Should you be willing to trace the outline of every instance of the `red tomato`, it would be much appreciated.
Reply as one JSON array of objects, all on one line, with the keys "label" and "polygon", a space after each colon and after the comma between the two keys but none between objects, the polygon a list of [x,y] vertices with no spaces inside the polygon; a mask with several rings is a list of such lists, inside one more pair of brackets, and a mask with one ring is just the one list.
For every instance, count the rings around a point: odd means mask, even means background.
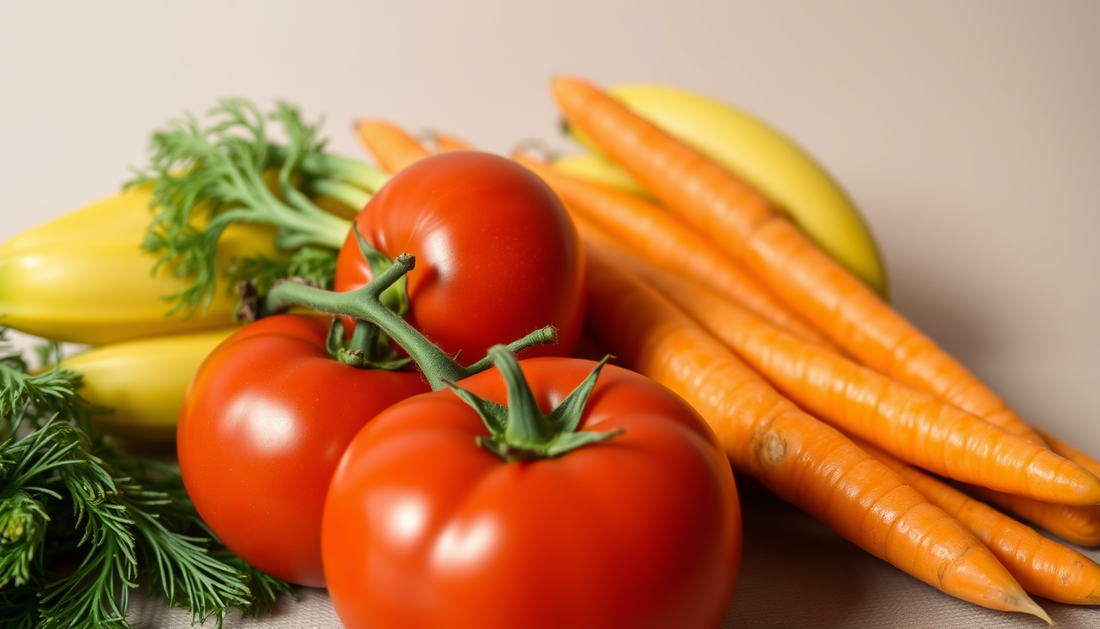
[{"label": "red tomato", "polygon": [[325,348],[327,320],[281,314],[252,323],[227,339],[207,357],[192,380],[181,411],[177,435],[178,458],[184,484],[200,516],[227,547],[256,568],[292,583],[318,587],[325,585],[320,554],[320,525],[324,496],[332,474],[347,444],[374,415],[397,401],[430,390],[418,373],[357,369],[331,359]]},{"label": "red tomato", "polygon": [[[740,513],[730,465],[704,421],[674,393],[634,372],[607,365],[599,378],[581,420],[581,429],[601,432],[624,428],[623,434],[550,458],[509,463],[474,442],[490,434],[475,411],[448,390],[416,396],[385,410],[360,432],[348,448],[331,483],[323,517],[322,548],[329,591],[339,617],[347,628],[628,628],[716,628],[726,614],[736,580],[741,547]],[[595,363],[576,359],[540,358],[520,363],[542,411],[547,413],[587,376]],[[508,402],[501,374],[495,369],[462,380],[462,388],[500,404]]]},{"label": "red tomato", "polygon": [[[410,310],[406,320],[428,338],[466,365],[482,358],[491,345],[510,343],[539,328],[552,324],[558,331],[557,345],[528,348],[521,356],[568,355],[577,341],[583,321],[583,254],[575,228],[556,195],[534,174],[508,159],[483,152],[449,152],[424,159],[397,173],[371,200],[355,220],[358,230],[365,240],[392,260],[405,251],[416,257],[416,268],[406,276]],[[354,235],[350,234],[338,258],[334,290],[347,292],[363,285],[372,277]]]}]

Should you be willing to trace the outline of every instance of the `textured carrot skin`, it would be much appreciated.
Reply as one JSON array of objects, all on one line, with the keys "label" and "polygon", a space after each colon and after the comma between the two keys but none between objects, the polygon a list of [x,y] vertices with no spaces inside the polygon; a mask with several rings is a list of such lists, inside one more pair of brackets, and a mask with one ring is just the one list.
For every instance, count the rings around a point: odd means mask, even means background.
[{"label": "textured carrot skin", "polygon": [[873,447],[857,441],[860,446],[900,475],[931,502],[962,523],[984,543],[1029,593],[1067,604],[1088,605],[1100,605],[1100,566],[1084,555],[1044,537],[1033,529],[1005,515],[983,503]]},{"label": "textured carrot skin", "polygon": [[782,300],[865,365],[977,415],[1020,436],[1042,443],[1041,438],[983,383],[885,303],[875,293],[821,251],[760,194],[722,168],[634,114],[594,86],[579,79],[560,77],[552,83],[552,92],[565,117],[588,135],[604,152],[634,175],[656,198],[759,275]]},{"label": "textured carrot skin", "polygon": [[1100,481],[1091,472],[1035,443],[1012,434],[988,422],[828,350],[809,345],[694,283],[598,245],[591,245],[658,290],[730,348],[785,395],[809,413],[850,434],[854,434],[908,462],[954,479],[1050,502],[1090,505],[1100,502]]},{"label": "textured carrot skin", "polygon": [[396,173],[411,164],[429,155],[428,151],[414,138],[398,126],[389,121],[377,119],[359,120],[354,127],[362,145],[375,159],[382,169],[390,173]]},{"label": "textured carrot skin", "polygon": [[610,234],[637,255],[654,264],[700,280],[769,321],[799,337],[817,343],[829,343],[819,332],[783,304],[747,270],[724,254],[714,245],[659,206],[632,194],[565,176],[531,157],[519,154],[514,159],[540,176],[558,195],[574,214],[579,214]]},{"label": "textured carrot skin", "polygon": [[1069,542],[1088,547],[1100,546],[1100,506],[1072,506],[1040,501],[1021,496],[999,492],[980,487],[973,487],[972,491],[985,500]]},{"label": "textured carrot skin", "polygon": [[780,395],[720,343],[653,291],[590,250],[587,272],[591,323],[604,341],[626,365],[669,387],[692,405],[709,423],[736,469],[755,478],[780,497],[805,510],[845,538],[921,580],[953,596],[988,608],[1044,615],[997,559],[962,525],[922,497],[902,479],[834,429],[808,415]]},{"label": "textured carrot skin", "polygon": [[1070,460],[1100,477],[1100,461],[1085,453],[1078,450],[1069,444],[1049,433],[1037,429],[1036,431],[1048,444],[1052,451]]},{"label": "textured carrot skin", "polygon": [[[1049,503],[981,488],[972,489],[986,500],[1008,511],[1065,540],[1083,546],[1091,547],[1100,546],[1100,505],[1084,506],[1073,506]],[[1100,462],[1063,441],[1043,431],[1037,431],[1047,442],[1053,451],[1095,474],[1100,475]]]}]

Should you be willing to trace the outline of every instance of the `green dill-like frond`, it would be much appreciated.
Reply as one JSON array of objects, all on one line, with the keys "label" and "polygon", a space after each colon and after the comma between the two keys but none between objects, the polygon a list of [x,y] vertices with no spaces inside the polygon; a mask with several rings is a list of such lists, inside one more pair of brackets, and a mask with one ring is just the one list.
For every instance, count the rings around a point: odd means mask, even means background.
[{"label": "green dill-like frond", "polygon": [[71,464],[59,467],[58,476],[68,493],[67,498],[71,500],[78,527],[83,527],[84,537],[81,542],[90,541],[92,545],[98,545],[108,538],[120,539],[120,546],[129,562],[134,563],[133,552],[133,535],[131,528],[133,521],[120,497],[118,488],[109,470],[100,460],[81,449],[73,449],[78,454],[71,459]]},{"label": "green dill-like frond", "polygon": [[229,607],[248,607],[253,600],[244,574],[211,556],[208,550],[209,538],[186,535],[167,527],[157,509],[167,504],[160,492],[130,492],[131,513],[135,516],[139,552],[144,570],[149,576],[151,588],[158,593],[172,606],[181,606],[191,611],[194,622],[204,622],[212,616],[219,628]]},{"label": "green dill-like frond", "polygon": [[255,568],[238,557],[230,555],[231,556],[218,556],[219,560],[243,575],[251,593],[251,600],[248,604],[239,607],[244,616],[254,618],[273,609],[279,595],[283,594],[295,598],[292,586],[287,582],[272,576]]},{"label": "green dill-like frond", "polygon": [[24,419],[30,417],[39,426],[48,419],[56,416],[59,420],[87,431],[93,414],[102,410],[96,408],[75,393],[81,383],[80,375],[70,370],[55,368],[36,374],[26,373],[26,362],[0,361],[0,424],[10,435]]},{"label": "green dill-like frond", "polygon": [[277,593],[290,591],[289,584],[258,571],[229,553],[203,523],[186,492],[178,468],[160,463],[115,452],[102,454],[118,471],[132,477],[133,481],[122,489],[130,512],[135,521],[139,562],[153,592],[173,606],[181,606],[191,611],[194,622],[203,622],[212,617],[219,628],[230,608],[237,608],[250,615],[272,606]]},{"label": "green dill-like frond", "polygon": [[292,277],[306,279],[325,289],[330,289],[334,281],[338,250],[322,247],[307,246],[301,248],[288,258],[273,258],[261,255],[245,258],[229,266],[227,270],[231,282],[235,285],[241,282],[252,282],[261,296],[265,295],[276,281]]},{"label": "green dill-like frond", "polygon": [[[209,533],[187,495],[178,468],[130,456],[90,430],[89,419],[97,410],[78,394],[79,377],[72,372],[56,368],[29,375],[25,360],[9,346],[0,328],[0,417],[7,425],[9,437],[0,442],[0,627],[26,629],[126,629],[130,592],[142,576],[171,604],[189,608],[196,622],[214,617],[219,626],[231,607],[250,613],[270,605],[277,593],[289,591],[289,585],[243,566]],[[56,358],[56,347],[47,352]],[[14,430],[23,421],[24,430]]]},{"label": "green dill-like frond", "polygon": [[0,500],[0,590],[11,584],[17,587],[27,584],[31,580],[32,571],[40,573],[42,564],[42,547],[49,518],[43,503],[22,489],[16,491],[10,496]]},{"label": "green dill-like frond", "polygon": [[[212,122],[204,128],[193,115],[173,122],[151,137],[150,165],[129,185],[152,183],[155,214],[142,247],[159,255],[156,266],[171,265],[176,276],[190,280],[188,288],[166,298],[176,304],[171,310],[190,315],[209,306],[215,294],[219,273],[216,263],[217,244],[227,226],[239,222],[263,223],[276,226],[278,247],[292,250],[310,243],[339,249],[347,232],[348,222],[318,208],[298,187],[312,177],[329,175],[327,164],[336,162],[324,159],[324,142],[316,138],[320,126],[304,124],[297,109],[280,102],[270,118],[281,125],[287,138],[286,146],[277,146],[268,141],[266,118],[256,106],[242,99],[227,99],[209,113]],[[277,190],[273,191],[264,175],[268,170],[278,174]],[[318,173],[307,172],[310,162],[321,167]]]},{"label": "green dill-like frond", "polygon": [[103,543],[91,548],[78,568],[70,574],[50,583],[41,594],[39,599],[40,629],[127,629],[130,624],[126,621],[130,590],[136,587],[136,568],[125,559],[128,552],[117,539],[108,536]]},{"label": "green dill-like frond", "polygon": [[325,289],[330,289],[334,283],[338,254],[337,250],[318,247],[304,247],[296,252],[290,259],[288,269],[288,277],[296,277],[310,280]]},{"label": "green dill-like frond", "polygon": [[77,377],[74,373],[64,370],[51,370],[35,375],[30,374],[21,369],[14,368],[6,364],[0,364],[0,415],[7,417],[15,415],[24,407],[29,405],[38,406],[45,409],[62,405],[74,395],[74,383]]},{"label": "green dill-like frond", "polygon": [[[52,541],[56,534],[64,546],[83,551],[83,560],[72,574],[42,586],[38,612],[41,627],[67,626],[77,618],[84,623],[80,627],[124,627],[128,588],[134,587],[137,569],[130,519],[109,469],[92,451],[93,444],[79,428],[50,419],[39,429],[21,438],[10,440],[0,445],[0,463],[3,467],[3,484],[0,488],[0,512],[22,515],[24,524],[46,528],[43,539]],[[38,555],[47,553],[40,545],[24,547],[22,556],[12,558],[13,565],[21,563],[30,569],[28,573],[16,575],[22,583],[39,578],[45,573]],[[69,528],[49,530],[54,523],[47,512],[35,514],[35,508],[47,505],[68,511],[73,517],[65,519]],[[75,544],[63,541],[78,536]],[[13,533],[19,529],[13,518]]]}]

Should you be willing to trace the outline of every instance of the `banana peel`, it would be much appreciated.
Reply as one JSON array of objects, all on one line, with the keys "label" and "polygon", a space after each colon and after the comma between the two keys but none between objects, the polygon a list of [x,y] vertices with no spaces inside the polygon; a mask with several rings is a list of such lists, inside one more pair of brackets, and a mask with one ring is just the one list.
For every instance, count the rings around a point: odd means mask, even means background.
[{"label": "banana peel", "polygon": [[102,432],[129,440],[148,442],[169,442],[174,439],[179,412],[189,383],[204,359],[222,342],[239,328],[222,328],[216,330],[170,335],[113,343],[93,348],[62,360],[58,366],[78,372],[82,377],[81,395],[92,404],[112,409],[110,413],[93,415],[93,426]]},{"label": "banana peel", "polygon": [[[31,335],[79,344],[97,345],[144,337],[226,327],[232,324],[236,297],[220,290],[206,310],[186,318],[181,315],[165,316],[171,306],[164,298],[186,288],[188,279],[176,277],[172,265],[162,265],[154,275],[151,271],[158,256],[140,250],[145,231],[150,221],[151,186],[137,186],[32,228],[0,246],[0,324]],[[274,245],[274,228],[261,224],[232,224],[225,230],[218,245],[218,265],[222,270],[234,259],[261,254],[271,257],[279,255]]]},{"label": "banana peel", "polygon": [[647,199],[652,199],[651,195],[625,170],[603,155],[596,153],[587,152],[555,157],[551,160],[550,164],[553,169],[563,174],[601,185],[617,188]]}]

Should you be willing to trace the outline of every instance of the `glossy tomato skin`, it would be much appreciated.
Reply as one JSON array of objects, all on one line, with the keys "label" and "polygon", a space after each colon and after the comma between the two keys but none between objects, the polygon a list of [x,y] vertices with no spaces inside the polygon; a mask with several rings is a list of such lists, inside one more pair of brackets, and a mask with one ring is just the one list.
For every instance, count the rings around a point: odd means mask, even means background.
[{"label": "glossy tomato skin", "polygon": [[[551,459],[507,463],[475,444],[475,437],[489,435],[477,414],[448,390],[415,397],[386,410],[357,435],[344,456],[330,486],[323,519],[322,546],[329,591],[339,617],[348,629],[383,628],[675,628],[718,627],[727,611],[737,577],[741,546],[740,514],[730,465],[704,421],[675,394],[635,373],[608,365],[600,376],[581,425],[596,432],[624,427],[625,433]],[[559,402],[592,370],[592,361],[541,357],[520,362],[544,412]],[[496,369],[463,380],[462,387],[502,404],[507,396]]]},{"label": "glossy tomato skin", "polygon": [[[416,257],[416,267],[407,275],[410,312],[406,320],[449,354],[460,352],[458,361],[466,365],[482,358],[493,344],[507,344],[547,324],[557,327],[559,340],[555,345],[529,348],[520,357],[569,355],[584,323],[583,252],[576,230],[558,198],[538,177],[509,159],[485,153],[460,151],[434,155],[401,170],[375,195],[356,219],[357,228],[365,240],[392,260],[405,251]],[[353,234],[349,236],[338,258],[334,290],[343,292],[360,287],[372,277]]]},{"label": "glossy tomato skin", "polygon": [[400,400],[430,390],[418,373],[355,369],[330,357],[325,348],[328,320],[291,315],[279,315],[251,323],[227,339],[208,356],[195,375],[186,394],[177,429],[177,453],[184,484],[201,517],[232,552],[264,572],[300,585],[321,587],[325,584],[320,554],[320,524],[324,497],[330,478],[347,444],[374,415]]}]

